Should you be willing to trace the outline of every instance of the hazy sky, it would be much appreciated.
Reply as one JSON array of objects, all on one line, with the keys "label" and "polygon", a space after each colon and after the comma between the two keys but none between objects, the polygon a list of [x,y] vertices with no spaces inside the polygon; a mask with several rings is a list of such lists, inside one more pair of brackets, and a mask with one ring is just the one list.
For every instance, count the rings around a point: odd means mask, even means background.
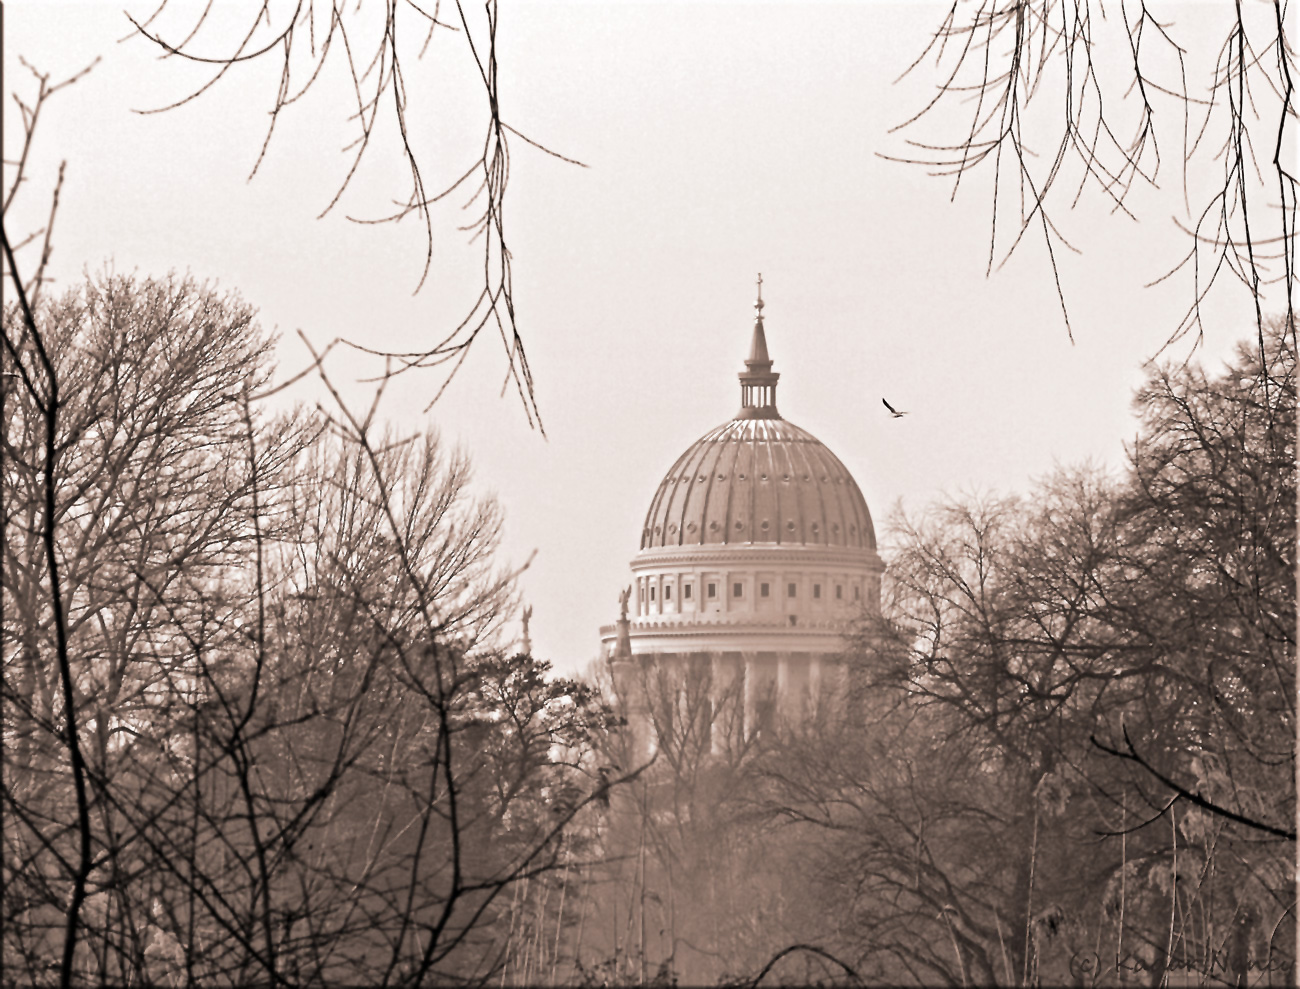
[{"label": "hazy sky", "polygon": [[[1175,169],[1182,120],[1159,121],[1171,143],[1160,189],[1139,192],[1140,225],[1110,212],[1090,193],[1063,220],[1081,254],[1061,258],[1076,343],[1069,343],[1039,237],[986,279],[990,210],[986,185],[973,181],[950,203],[951,182],[879,156],[908,154],[905,135],[889,131],[929,99],[933,70],[895,85],[946,9],[935,5],[502,3],[498,47],[505,121],[588,168],[567,165],[515,140],[505,214],[519,320],[532,364],[547,436],[529,428],[517,397],[499,394],[505,367],[500,342],[484,338],[432,415],[421,411],[441,382],[434,372],[399,380],[382,409],[403,430],[434,426],[473,455],[478,490],[495,493],[506,509],[505,560],[536,559],[522,579],[536,655],[575,671],[598,653],[597,627],[613,620],[650,497],[680,451],[739,408],[737,377],[749,342],[756,272],[763,272],[766,324],[782,415],[823,439],[857,477],[881,533],[896,502],[917,510],[946,491],[1022,491],[1058,463],[1121,463],[1142,362],[1161,346],[1191,298],[1186,279],[1147,288],[1185,249],[1172,218],[1186,212]],[[434,274],[416,296],[424,243],[418,224],[356,225],[345,216],[378,216],[405,187],[382,142],[338,210],[318,220],[348,166],[341,61],[281,121],[260,172],[250,183],[279,68],[252,64],[176,111],[138,115],[181,98],[205,75],[132,38],[118,4],[10,3],[5,16],[5,91],[31,91],[18,55],[59,79],[102,55],[94,71],[44,110],[31,175],[10,229],[39,226],[59,160],[68,162],[55,236],[54,271],[63,285],[105,265],[151,275],[178,269],[238,290],[283,337],[279,360],[286,375],[304,364],[299,328],[320,345],[341,336],[396,350],[439,338],[474,293],[478,247],[456,230],[458,200],[436,215]],[[405,64],[412,131],[432,188],[464,171],[476,155],[485,104],[463,36],[440,31],[424,60]],[[1242,293],[1213,298],[1202,358],[1216,365],[1252,326]],[[357,404],[368,403],[364,361],[344,356],[329,368]],[[217,7],[210,42],[213,54],[249,6]],[[183,35],[199,7],[173,3],[163,28]],[[1215,16],[1215,5],[1169,6],[1182,23]],[[6,107],[6,156],[12,153],[16,115]],[[912,414],[890,420],[880,398]]]}]

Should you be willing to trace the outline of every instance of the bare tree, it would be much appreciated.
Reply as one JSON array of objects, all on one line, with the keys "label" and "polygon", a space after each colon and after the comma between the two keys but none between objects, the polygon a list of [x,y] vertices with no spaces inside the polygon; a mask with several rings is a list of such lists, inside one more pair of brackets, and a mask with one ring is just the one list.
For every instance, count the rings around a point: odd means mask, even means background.
[{"label": "bare tree", "polygon": [[779,825],[784,842],[805,849],[803,873],[811,943],[832,955],[869,984],[1019,984],[1025,949],[1024,899],[1028,881],[1026,847],[1033,826],[1022,773],[989,771],[988,751],[953,733],[954,724],[940,710],[915,710],[895,693],[876,688],[874,702],[853,717],[824,722],[816,732],[801,732],[789,738],[763,765],[765,809]]},{"label": "bare tree", "polygon": [[[251,327],[251,312],[190,283],[173,281],[140,285],[110,275],[73,295],[39,304],[35,312],[16,304],[5,313],[5,341],[13,377],[23,384],[6,395],[4,431],[5,474],[6,730],[16,747],[9,793],[39,798],[40,818],[27,821],[42,839],[15,852],[20,873],[38,871],[51,881],[65,869],[71,886],[62,968],[69,972],[80,912],[94,872],[109,884],[102,846],[95,815],[105,813],[95,782],[113,778],[132,757],[134,738],[152,733],[177,643],[206,608],[226,620],[244,591],[223,578],[242,565],[254,538],[245,509],[257,483],[273,488],[294,448],[293,423],[269,424],[256,457],[248,457],[242,439],[247,414],[240,397],[264,375],[267,344]],[[39,862],[49,854],[63,865],[43,871]]]},{"label": "bare tree", "polygon": [[[527,657],[505,658],[494,635],[514,606],[512,575],[493,568],[499,516],[491,502],[467,500],[467,460],[444,454],[434,438],[378,436],[374,408],[362,419],[345,406],[275,417],[260,410],[271,385],[270,347],[245,304],[187,280],[100,276],[57,300],[42,291],[59,188],[46,227],[14,246],[8,221],[41,108],[61,86],[38,74],[38,97],[23,110],[27,138],[5,197],[5,274],[16,300],[4,312],[4,737],[18,758],[4,764],[4,958],[7,970],[35,983],[349,980],[417,983],[435,977],[482,981],[500,965],[509,916],[500,893],[556,869],[569,823],[595,798],[585,755],[607,720],[594,695]],[[40,247],[32,278],[21,279],[14,251]]]},{"label": "bare tree", "polygon": [[[1157,369],[1138,398],[1144,422],[1124,478],[1087,470],[1060,472],[1027,498],[956,501],[895,525],[887,620],[863,632],[861,674],[879,698],[895,697],[919,724],[887,737],[894,764],[875,749],[882,726],[850,731],[843,740],[794,750],[780,777],[778,813],[836,838],[836,854],[857,862],[853,889],[874,889],[872,952],[889,943],[921,969],[948,979],[1055,982],[1089,975],[1109,981],[1140,970],[1159,981],[1170,968],[1191,969],[1206,979],[1291,972],[1294,832],[1294,352],[1283,324],[1268,325],[1264,360],[1252,344],[1218,377],[1191,365]],[[866,955],[847,959],[865,971]]]},{"label": "bare tree", "polygon": [[590,689],[548,676],[531,657],[504,655],[493,636],[514,605],[511,576],[494,568],[499,516],[493,503],[468,498],[468,462],[429,439],[371,438],[371,426],[347,413],[263,417],[249,394],[269,379],[268,348],[245,305],[184,280],[152,281],[106,275],[63,297],[6,312],[5,341],[21,380],[46,381],[62,396],[50,441],[47,394],[39,386],[7,396],[5,425],[4,734],[15,756],[4,765],[6,965],[30,981],[390,982],[404,984],[451,977],[480,982],[498,969],[510,918],[502,892],[559,868],[567,825],[595,798],[587,754],[608,720]]}]

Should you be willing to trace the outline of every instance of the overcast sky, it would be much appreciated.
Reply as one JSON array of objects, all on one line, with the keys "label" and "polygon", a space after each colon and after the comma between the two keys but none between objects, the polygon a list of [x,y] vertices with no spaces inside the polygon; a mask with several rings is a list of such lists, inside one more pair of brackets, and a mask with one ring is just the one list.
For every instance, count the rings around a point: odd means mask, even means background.
[{"label": "overcast sky", "polygon": [[[1186,213],[1175,170],[1182,121],[1160,121],[1172,143],[1161,188],[1136,194],[1141,224],[1109,212],[1093,193],[1062,218],[1080,254],[1060,258],[1075,340],[1069,342],[1040,238],[1031,237],[1005,267],[986,278],[990,209],[986,185],[972,180],[951,203],[951,182],[880,156],[907,156],[906,135],[889,131],[924,104],[936,80],[931,69],[895,85],[946,9],[935,5],[503,3],[498,43],[503,114],[508,124],[589,168],[570,166],[515,140],[505,214],[518,312],[547,434],[530,429],[517,397],[500,394],[505,365],[499,341],[483,340],[431,415],[422,410],[442,381],[434,372],[398,381],[382,410],[404,431],[434,426],[473,455],[478,490],[495,493],[507,511],[504,558],[519,565],[537,550],[521,588],[532,607],[534,654],[573,672],[597,655],[599,626],[613,620],[651,494],[680,451],[740,407],[737,381],[752,325],[755,274],[763,272],[767,332],[782,415],[820,437],[854,473],[881,532],[897,502],[914,511],[948,491],[1023,491],[1058,463],[1122,464],[1142,362],[1159,349],[1191,299],[1186,279],[1147,288],[1185,249],[1172,218]],[[434,273],[417,295],[424,243],[418,224],[356,225],[347,216],[378,216],[403,191],[401,166],[382,142],[338,209],[318,220],[349,164],[341,61],[281,121],[258,175],[251,181],[279,68],[252,64],[176,111],[139,115],[183,97],[206,76],[134,38],[117,4],[10,3],[5,16],[5,93],[27,85],[19,54],[57,80],[102,55],[95,70],[45,109],[31,175],[11,228],[39,225],[59,160],[68,162],[55,236],[54,272],[63,286],[104,265],[149,276],[177,269],[237,290],[283,338],[279,364],[286,375],[305,363],[298,329],[320,345],[340,336],[391,349],[415,348],[439,338],[473,295],[478,247],[456,230],[458,201],[436,214]],[[425,59],[404,66],[413,134],[432,188],[464,171],[478,152],[485,103],[463,35],[438,31]],[[1201,358],[1216,366],[1252,327],[1244,294],[1214,296]],[[352,401],[367,403],[366,364],[348,356],[329,365]],[[212,53],[247,16],[247,4],[218,7],[206,43]],[[173,3],[159,29],[186,34],[198,7]],[[1216,5],[1170,6],[1191,33]],[[6,107],[6,156],[12,152],[16,116]],[[889,419],[881,397],[911,414]]]}]

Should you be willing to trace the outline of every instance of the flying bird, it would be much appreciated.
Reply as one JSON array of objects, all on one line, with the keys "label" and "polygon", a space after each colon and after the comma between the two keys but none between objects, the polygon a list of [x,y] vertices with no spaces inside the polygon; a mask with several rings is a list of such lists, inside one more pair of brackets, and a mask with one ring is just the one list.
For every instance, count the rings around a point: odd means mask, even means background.
[{"label": "flying bird", "polygon": [[882,402],[888,411],[891,413],[893,418],[900,418],[909,413],[896,410],[888,401],[882,398]]}]

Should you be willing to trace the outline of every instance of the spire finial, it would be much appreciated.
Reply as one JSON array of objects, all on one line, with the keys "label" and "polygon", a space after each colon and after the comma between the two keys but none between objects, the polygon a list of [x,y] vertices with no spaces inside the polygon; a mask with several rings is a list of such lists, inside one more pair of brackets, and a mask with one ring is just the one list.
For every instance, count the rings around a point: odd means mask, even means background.
[{"label": "spire finial", "polygon": [[761,322],[764,305],[762,297],[762,284],[763,282],[761,272],[757,277],[757,300],[754,307],[757,312],[757,317]]}]

